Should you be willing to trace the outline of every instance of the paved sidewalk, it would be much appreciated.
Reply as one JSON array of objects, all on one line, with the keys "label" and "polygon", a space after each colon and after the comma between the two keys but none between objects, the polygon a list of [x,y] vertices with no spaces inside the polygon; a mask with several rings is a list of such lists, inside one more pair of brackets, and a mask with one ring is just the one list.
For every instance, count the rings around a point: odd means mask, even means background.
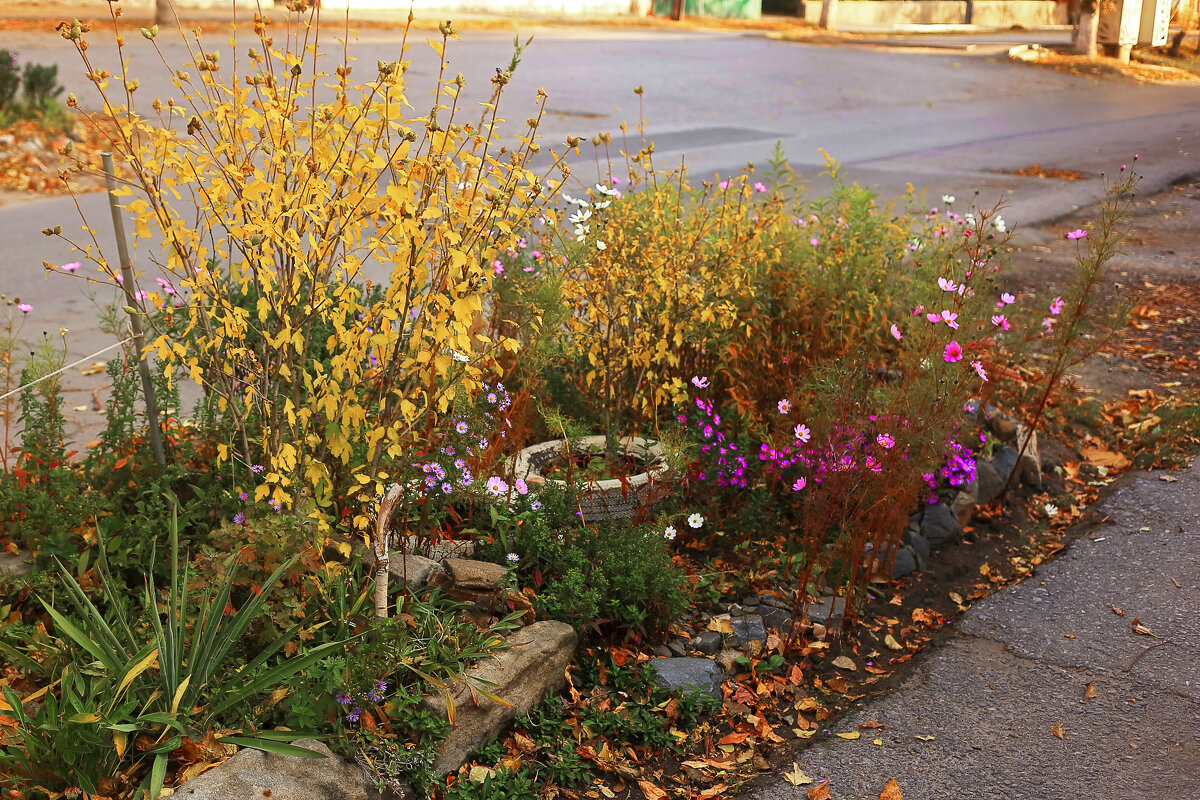
[{"label": "paved sidewalk", "polygon": [[[1116,799],[1194,800],[1200,797],[1200,464],[1184,471],[1138,474],[1099,508],[1105,521],[1029,579],[979,602],[962,618],[957,637],[925,653],[906,680],[889,695],[868,702],[836,727],[841,732],[872,719],[887,726],[879,731],[863,730],[861,739],[811,746],[795,757],[809,777],[828,780],[832,799],[877,798],[888,780],[895,778],[907,800]],[[752,800],[789,800],[806,795],[775,776],[769,783],[745,794]],[[1133,632],[1134,619],[1158,637]],[[1094,684],[1095,698],[1085,699],[1088,683]]]}]

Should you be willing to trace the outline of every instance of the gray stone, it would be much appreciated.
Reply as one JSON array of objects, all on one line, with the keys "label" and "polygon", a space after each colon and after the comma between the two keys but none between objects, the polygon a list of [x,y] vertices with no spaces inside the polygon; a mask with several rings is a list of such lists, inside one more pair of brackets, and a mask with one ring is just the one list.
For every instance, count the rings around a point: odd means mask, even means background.
[{"label": "gray stone", "polygon": [[1001,477],[1000,473],[992,461],[985,459],[980,459],[976,465],[977,502],[981,505],[985,505],[993,501],[1000,493],[1004,487],[1005,479]]},{"label": "gray stone", "polygon": [[432,545],[422,545],[416,536],[408,536],[407,541],[407,552],[422,555],[435,561],[442,562],[449,558],[471,559],[475,551],[475,542],[471,540],[441,540]]},{"label": "gray stone", "polygon": [[814,623],[827,624],[837,628],[844,620],[845,598],[841,597],[823,596],[810,604],[807,611],[807,618]]},{"label": "gray stone", "polygon": [[659,645],[652,648],[652,652],[655,657],[664,658],[670,658],[673,652],[666,646]]},{"label": "gray stone", "polygon": [[917,565],[916,560],[912,552],[906,548],[902,547],[897,549],[895,557],[892,566],[892,578],[897,579],[905,576],[911,573],[917,569]]},{"label": "gray stone", "polygon": [[1007,414],[997,413],[990,418],[989,423],[991,429],[997,436],[1006,441],[1014,441],[1020,423],[1015,419]]},{"label": "gray stone", "polygon": [[1022,424],[1018,426],[1017,435],[1017,446],[1019,451],[1023,446],[1024,452],[1020,457],[1019,467],[1021,471],[1020,476],[1024,483],[1033,488],[1041,488],[1043,481],[1037,431],[1026,427]]},{"label": "gray stone", "polygon": [[786,635],[791,629],[793,618],[791,614],[784,609],[770,606],[760,606],[761,617],[765,627],[775,629],[780,631]]},{"label": "gray stone", "polygon": [[[446,773],[457,769],[471,753],[500,734],[512,719],[529,712],[547,692],[561,688],[565,682],[565,668],[570,662],[578,637],[570,625],[556,621],[539,621],[512,634],[507,641],[511,648],[499,652],[468,669],[463,677],[449,690],[456,709],[455,726],[444,743],[434,765],[436,771]],[[446,699],[440,692],[423,698],[422,707],[434,714],[444,718],[448,715]],[[471,684],[498,696],[509,704],[497,703],[477,692],[473,694]]]},{"label": "gray stone", "polygon": [[672,640],[668,643],[667,648],[671,654],[681,657],[686,655],[688,643],[681,639],[677,638]]},{"label": "gray stone", "polygon": [[790,609],[794,605],[790,597],[785,596],[788,593],[764,591],[759,594],[760,605],[765,605],[785,609]]},{"label": "gray stone", "polygon": [[264,796],[276,800],[375,800],[381,797],[364,769],[333,754],[325,744],[311,739],[300,739],[294,745],[322,754],[323,758],[313,759],[272,754],[245,748],[226,761],[176,788],[173,796],[190,800],[263,800]]},{"label": "gray stone", "polygon": [[1018,458],[1018,452],[1012,447],[1006,445],[995,450],[992,461],[992,464],[995,469],[1003,487],[1016,467]]},{"label": "gray stone", "polygon": [[691,648],[706,655],[713,655],[720,650],[722,645],[721,634],[715,631],[703,631],[693,637],[690,643]]},{"label": "gray stone", "polygon": [[32,563],[25,555],[12,553],[6,550],[0,552],[0,580],[15,580],[29,577],[32,569]]},{"label": "gray stone", "polygon": [[406,580],[410,590],[416,589],[427,585],[434,575],[442,571],[441,565],[435,561],[418,555],[395,556],[389,559],[389,573],[399,580]]},{"label": "gray stone", "polygon": [[648,662],[655,670],[655,680],[659,685],[671,690],[685,690],[690,687],[696,690],[707,692],[719,700],[721,696],[720,688],[723,677],[721,668],[711,659],[696,657],[683,658],[653,659]]},{"label": "gray stone", "polygon": [[444,561],[443,565],[455,586],[468,589],[485,590],[496,589],[501,585],[507,573],[507,568],[494,563],[455,558],[449,558]]},{"label": "gray stone", "polygon": [[961,533],[961,526],[951,509],[945,505],[935,504],[926,507],[922,520],[921,534],[932,544],[939,544],[956,537]]},{"label": "gray stone", "polygon": [[956,493],[950,505],[951,511],[961,527],[969,524],[978,506],[977,495],[978,485],[976,480],[972,480]]},{"label": "gray stone", "polygon": [[906,531],[903,537],[904,544],[907,544],[917,558],[919,565],[923,564],[927,564],[930,558],[930,546],[928,541],[920,532]]},{"label": "gray stone", "polygon": [[743,645],[753,641],[766,641],[766,630],[761,616],[756,615],[738,618],[732,618],[730,621],[733,628],[734,634]]}]

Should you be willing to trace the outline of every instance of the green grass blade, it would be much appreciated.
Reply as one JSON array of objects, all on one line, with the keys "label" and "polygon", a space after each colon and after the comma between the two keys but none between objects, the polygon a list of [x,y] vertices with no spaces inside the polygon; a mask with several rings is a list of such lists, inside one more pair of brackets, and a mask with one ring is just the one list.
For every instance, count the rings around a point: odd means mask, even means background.
[{"label": "green grass blade", "polygon": [[305,758],[326,758],[324,754],[298,746],[268,739],[237,736],[218,737],[221,742],[234,744],[240,747],[249,748],[275,754]]}]

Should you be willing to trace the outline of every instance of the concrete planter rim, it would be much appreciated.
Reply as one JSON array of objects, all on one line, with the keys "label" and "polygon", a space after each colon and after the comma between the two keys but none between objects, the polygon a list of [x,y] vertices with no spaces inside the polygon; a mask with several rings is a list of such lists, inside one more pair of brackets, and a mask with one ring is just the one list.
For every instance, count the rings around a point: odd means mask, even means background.
[{"label": "concrete planter rim", "polygon": [[[668,470],[660,443],[646,438],[626,436],[619,440],[621,451],[627,454],[635,454],[644,459],[649,468],[623,479],[586,480],[587,494],[583,499],[585,517],[627,516],[646,505],[652,488],[666,477]],[[528,479],[566,487],[566,481],[543,477],[541,471],[563,451],[564,439],[555,439],[533,445],[522,450],[509,461],[509,471],[514,479]],[[570,442],[574,452],[603,451],[606,443],[605,436],[586,436]]]}]

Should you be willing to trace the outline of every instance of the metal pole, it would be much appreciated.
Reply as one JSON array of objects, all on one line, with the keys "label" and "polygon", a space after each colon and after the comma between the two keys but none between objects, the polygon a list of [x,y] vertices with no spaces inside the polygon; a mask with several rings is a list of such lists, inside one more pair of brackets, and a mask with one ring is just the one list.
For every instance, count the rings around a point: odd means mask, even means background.
[{"label": "metal pole", "polygon": [[143,354],[144,337],[139,316],[142,308],[134,290],[134,276],[123,226],[120,202],[115,193],[116,187],[115,171],[111,152],[104,152],[102,156],[110,207],[120,263],[120,271],[132,333],[133,346],[138,358],[138,365],[145,402],[151,443],[157,465],[162,470],[165,466],[165,458],[162,444],[157,405],[148,363]]}]

